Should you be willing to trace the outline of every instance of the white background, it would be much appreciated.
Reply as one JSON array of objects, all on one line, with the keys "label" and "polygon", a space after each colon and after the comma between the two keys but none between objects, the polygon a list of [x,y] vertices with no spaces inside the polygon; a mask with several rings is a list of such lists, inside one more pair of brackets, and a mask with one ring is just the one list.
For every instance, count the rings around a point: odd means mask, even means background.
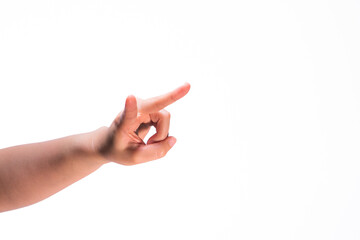
[{"label": "white background", "polygon": [[277,239],[360,239],[360,3],[356,1],[229,1],[185,0],[181,1],[59,0],[0,0],[0,148],[26,143],[41,141],[93,130],[104,125],[108,125],[123,107],[126,96],[132,94],[144,98],[162,94],[187,81],[193,86],[186,98],[167,108],[172,114],[170,134],[178,138],[178,142],[164,159],[132,167],[110,164],[55,195],[35,205],[0,214],[0,239],[125,239],[129,240],[152,239],[161,240],[176,239]]}]

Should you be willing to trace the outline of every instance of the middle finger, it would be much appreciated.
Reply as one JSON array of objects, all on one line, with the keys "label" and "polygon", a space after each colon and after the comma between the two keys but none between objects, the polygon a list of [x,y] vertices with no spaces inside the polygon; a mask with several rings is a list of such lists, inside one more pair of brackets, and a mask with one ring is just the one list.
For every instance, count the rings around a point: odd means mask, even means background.
[{"label": "middle finger", "polygon": [[153,122],[156,129],[156,133],[148,139],[147,145],[155,142],[161,141],[167,138],[169,132],[170,120],[170,113],[164,109],[160,111],[155,113],[150,114],[151,121]]}]

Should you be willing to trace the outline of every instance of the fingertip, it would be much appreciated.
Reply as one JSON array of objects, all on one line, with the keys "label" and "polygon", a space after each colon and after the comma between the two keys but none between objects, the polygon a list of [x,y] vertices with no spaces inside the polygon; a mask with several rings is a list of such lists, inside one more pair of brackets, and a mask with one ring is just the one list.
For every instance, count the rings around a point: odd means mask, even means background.
[{"label": "fingertip", "polygon": [[175,137],[168,137],[168,145],[169,143],[170,147],[173,147],[175,144],[177,140]]},{"label": "fingertip", "polygon": [[181,88],[181,95],[182,97],[186,95],[189,91],[191,87],[190,83],[186,82],[185,82]]},{"label": "fingertip", "polygon": [[137,103],[136,102],[136,97],[133,95],[128,95],[127,100],[126,98],[126,103],[129,104]]},{"label": "fingertip", "polygon": [[184,85],[188,88],[186,89],[190,89],[191,88],[191,84],[189,82],[185,82]]},{"label": "fingertip", "polygon": [[152,144],[156,141],[153,141],[150,137],[146,143],[147,145]]},{"label": "fingertip", "polygon": [[129,110],[131,110],[136,109],[137,103],[136,97],[133,95],[129,95],[126,99],[125,108]]}]

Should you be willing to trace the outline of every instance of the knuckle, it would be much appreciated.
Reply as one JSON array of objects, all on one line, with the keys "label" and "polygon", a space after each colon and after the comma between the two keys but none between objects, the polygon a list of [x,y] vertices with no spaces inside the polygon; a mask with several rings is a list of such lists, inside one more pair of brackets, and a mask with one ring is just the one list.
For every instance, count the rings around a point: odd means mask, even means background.
[{"label": "knuckle", "polygon": [[162,110],[161,112],[164,117],[170,119],[171,116],[170,112],[169,112],[166,110]]}]

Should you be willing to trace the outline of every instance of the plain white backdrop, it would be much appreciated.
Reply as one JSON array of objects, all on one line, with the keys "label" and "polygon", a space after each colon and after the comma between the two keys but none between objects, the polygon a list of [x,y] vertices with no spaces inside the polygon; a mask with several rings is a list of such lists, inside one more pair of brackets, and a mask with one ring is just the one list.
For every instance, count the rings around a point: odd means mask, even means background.
[{"label": "plain white backdrop", "polygon": [[209,240],[268,239],[360,239],[360,1],[309,0],[305,1],[221,1],[187,0],[181,1],[61,0],[0,0],[0,148],[51,139],[92,130],[110,123],[123,108],[126,96],[130,94],[145,98],[165,93],[186,81],[193,87],[185,98],[166,109],[173,115],[169,134],[178,138],[177,143],[164,159],[131,167],[109,164],[59,193],[35,205],[0,214],[0,240],[25,239],[125,239],[130,240],[151,239],[162,240],[205,239]]}]

